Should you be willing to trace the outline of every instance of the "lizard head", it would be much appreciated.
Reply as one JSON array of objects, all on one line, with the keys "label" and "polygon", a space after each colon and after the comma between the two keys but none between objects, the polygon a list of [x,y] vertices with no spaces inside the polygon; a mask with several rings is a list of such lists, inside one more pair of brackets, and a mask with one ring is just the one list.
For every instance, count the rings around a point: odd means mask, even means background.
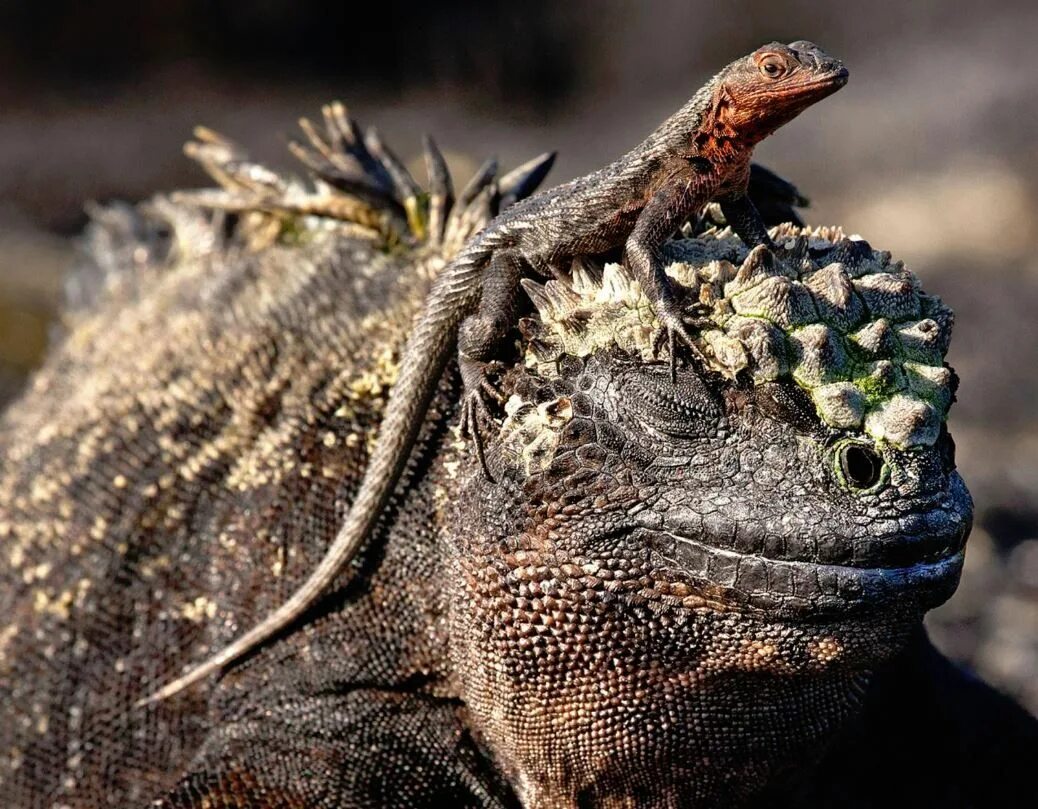
[{"label": "lizard head", "polygon": [[727,103],[724,111],[725,121],[739,133],[745,133],[750,140],[756,142],[791,120],[809,106],[832,94],[845,85],[849,76],[847,68],[838,60],[828,55],[815,44],[805,41],[797,41],[786,45],[776,42],[763,46],[747,56],[733,63],[722,73],[718,96]]}]

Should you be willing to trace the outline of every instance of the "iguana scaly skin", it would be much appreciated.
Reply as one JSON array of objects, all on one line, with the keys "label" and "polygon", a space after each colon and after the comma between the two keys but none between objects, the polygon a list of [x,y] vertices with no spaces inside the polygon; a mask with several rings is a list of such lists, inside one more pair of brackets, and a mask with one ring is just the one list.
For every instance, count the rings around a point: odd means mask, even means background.
[{"label": "iguana scaly skin", "polygon": [[[658,254],[677,303],[695,314],[698,362],[672,373],[652,352],[661,321],[638,276],[608,256],[578,265],[517,299],[517,350],[500,369],[505,420],[485,434],[489,480],[459,434],[463,385],[453,362],[439,380],[402,479],[361,552],[299,623],[231,667],[209,688],[135,708],[134,703],[265,616],[307,580],[334,541],[366,468],[414,319],[434,277],[482,227],[544,175],[541,159],[497,180],[489,164],[455,202],[440,157],[430,143],[430,189],[421,190],[377,137],[363,136],[338,104],[327,107],[323,132],[306,123],[307,145],[293,145],[317,178],[310,185],[256,166],[237,146],[204,129],[190,149],[222,187],[97,211],[61,336],[30,387],[0,420],[0,799],[6,807],[401,807],[740,806],[890,807],[1015,805],[1027,799],[1038,738],[1033,719],[943,661],[925,641],[919,618],[954,589],[971,512],[944,421],[955,383],[944,362],[952,315],[894,259],[835,229],[772,228],[773,251],[711,227],[723,214],[711,205]],[[749,190],[769,226],[795,219],[796,189],[755,168]]]},{"label": "iguana scaly skin", "polygon": [[402,472],[426,410],[458,337],[459,365],[466,393],[463,421],[482,460],[479,419],[489,387],[485,375],[512,323],[519,280],[533,271],[548,276],[565,272],[573,259],[622,247],[625,261],[639,279],[669,339],[672,368],[676,365],[675,338],[694,346],[685,325],[685,315],[663,270],[659,248],[680,226],[714,200],[746,245],[772,245],[759,214],[747,196],[753,146],[811,105],[844,86],[849,74],[843,65],[809,42],[798,41],[786,46],[774,42],[727,66],[639,146],[606,168],[530,198],[510,208],[468,244],[438,277],[411,334],[401,364],[401,378],[391,397],[369,465],[338,538],[311,577],[284,605],[227,647],[153,696],[162,699],[221,669],[300,618],[326,590],[370,534]]}]

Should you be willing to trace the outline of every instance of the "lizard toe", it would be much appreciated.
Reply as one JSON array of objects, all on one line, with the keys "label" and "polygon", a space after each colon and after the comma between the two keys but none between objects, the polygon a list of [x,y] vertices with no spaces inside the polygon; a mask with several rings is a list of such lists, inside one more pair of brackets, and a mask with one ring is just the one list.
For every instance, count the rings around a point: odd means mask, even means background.
[{"label": "lizard toe", "polygon": [[689,331],[689,325],[697,328],[702,325],[700,318],[686,319],[682,313],[675,307],[663,307],[658,313],[661,324],[653,340],[653,357],[658,359],[662,346],[666,344],[670,362],[670,373],[672,382],[676,382],[679,349],[682,345],[693,358],[700,361],[704,359],[702,354]]},{"label": "lizard toe", "polygon": [[462,436],[470,440],[483,474],[492,484],[495,480],[489,468],[486,458],[481,425],[482,421],[493,422],[485,397],[487,394],[481,385],[474,391],[465,395],[462,402],[461,417],[461,430]]}]

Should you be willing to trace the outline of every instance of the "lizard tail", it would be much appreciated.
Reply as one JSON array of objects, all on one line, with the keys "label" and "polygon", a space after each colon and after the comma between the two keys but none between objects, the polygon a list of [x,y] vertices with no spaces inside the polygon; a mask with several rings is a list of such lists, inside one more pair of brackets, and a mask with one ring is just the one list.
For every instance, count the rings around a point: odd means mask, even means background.
[{"label": "lizard tail", "polygon": [[476,306],[480,289],[479,278],[492,250],[478,239],[439,274],[402,357],[400,374],[390,396],[378,437],[363,478],[343,525],[317,567],[291,597],[261,622],[226,647],[183,675],[138,702],[139,706],[166,699],[219,671],[248,653],[297,620],[327,589],[358,551],[374,529],[395,487],[403,473],[432,398],[451,355],[460,321]]}]

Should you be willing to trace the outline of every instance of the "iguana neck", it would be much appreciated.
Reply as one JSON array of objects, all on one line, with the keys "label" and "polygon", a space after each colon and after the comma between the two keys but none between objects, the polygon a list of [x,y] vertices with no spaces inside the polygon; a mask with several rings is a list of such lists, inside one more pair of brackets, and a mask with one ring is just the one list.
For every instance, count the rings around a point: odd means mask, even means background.
[{"label": "iguana neck", "polygon": [[[597,807],[750,807],[761,794],[788,794],[811,771],[837,737],[859,713],[871,673],[865,666],[821,672],[811,669],[811,662],[786,659],[766,642],[747,645],[741,658],[719,648],[712,638],[724,635],[724,617],[706,614],[688,618],[683,631],[655,643],[676,650],[685,639],[684,650],[665,660],[655,650],[642,657],[597,635],[593,618],[574,627],[575,637],[556,646],[542,634],[537,665],[527,666],[523,655],[515,656],[514,626],[499,637],[485,634],[488,623],[466,612],[452,615],[452,652],[460,677],[458,685],[475,731],[517,788],[525,808],[556,809],[593,805]],[[638,636],[636,615],[628,626],[610,622],[614,638]],[[699,649],[686,644],[691,635],[706,639]],[[519,626],[535,625],[536,615],[522,618]],[[644,651],[652,644],[643,641],[629,648]],[[761,625],[762,638],[775,630]],[[462,575],[472,581],[472,570]]]}]

